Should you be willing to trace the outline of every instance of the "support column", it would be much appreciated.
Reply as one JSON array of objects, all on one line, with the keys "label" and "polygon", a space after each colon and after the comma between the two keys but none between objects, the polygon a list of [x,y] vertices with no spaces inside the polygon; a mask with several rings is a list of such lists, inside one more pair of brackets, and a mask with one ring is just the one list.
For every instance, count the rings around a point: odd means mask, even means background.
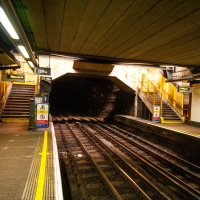
[{"label": "support column", "polygon": [[137,116],[138,108],[138,94],[136,92],[135,96],[134,107],[134,116],[137,117],[138,115]]}]

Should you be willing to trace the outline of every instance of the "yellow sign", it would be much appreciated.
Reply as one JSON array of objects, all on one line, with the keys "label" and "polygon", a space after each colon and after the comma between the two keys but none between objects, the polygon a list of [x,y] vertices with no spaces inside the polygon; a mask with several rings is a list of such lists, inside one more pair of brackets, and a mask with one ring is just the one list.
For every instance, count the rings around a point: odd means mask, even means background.
[{"label": "yellow sign", "polygon": [[47,103],[40,103],[36,104],[36,127],[39,128],[44,128],[49,126],[49,104]]},{"label": "yellow sign", "polygon": [[40,109],[41,110],[45,110],[45,106],[43,104]]},{"label": "yellow sign", "polygon": [[38,109],[37,114],[48,114],[48,110],[39,110]]}]

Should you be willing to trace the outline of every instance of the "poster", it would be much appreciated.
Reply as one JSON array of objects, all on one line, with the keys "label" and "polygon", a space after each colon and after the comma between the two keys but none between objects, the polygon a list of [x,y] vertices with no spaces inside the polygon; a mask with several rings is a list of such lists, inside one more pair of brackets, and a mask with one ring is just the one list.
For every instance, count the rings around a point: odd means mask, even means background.
[{"label": "poster", "polygon": [[36,104],[36,127],[39,128],[47,128],[49,125],[49,104],[47,103],[40,103]]},{"label": "poster", "polygon": [[152,121],[155,122],[160,122],[160,106],[153,106],[153,117]]}]

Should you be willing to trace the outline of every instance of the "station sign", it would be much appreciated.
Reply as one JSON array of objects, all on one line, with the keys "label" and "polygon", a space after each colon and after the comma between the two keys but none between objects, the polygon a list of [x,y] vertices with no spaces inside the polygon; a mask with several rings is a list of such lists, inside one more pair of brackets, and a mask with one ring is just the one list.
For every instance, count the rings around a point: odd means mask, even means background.
[{"label": "station sign", "polygon": [[2,76],[1,81],[5,81],[16,82],[25,82],[25,75],[15,74],[9,74],[3,73]]},{"label": "station sign", "polygon": [[153,106],[153,117],[152,121],[155,122],[160,122],[160,106]]},{"label": "station sign", "polygon": [[187,93],[191,93],[192,92],[191,87],[180,87],[179,85],[178,90],[178,92]]},{"label": "station sign", "polygon": [[40,67],[35,67],[34,69],[34,73],[40,75],[51,75],[51,68],[46,68],[42,67],[44,68]]},{"label": "station sign", "polygon": [[49,104],[47,103],[40,103],[36,104],[36,127],[39,128],[45,128],[49,127]]}]

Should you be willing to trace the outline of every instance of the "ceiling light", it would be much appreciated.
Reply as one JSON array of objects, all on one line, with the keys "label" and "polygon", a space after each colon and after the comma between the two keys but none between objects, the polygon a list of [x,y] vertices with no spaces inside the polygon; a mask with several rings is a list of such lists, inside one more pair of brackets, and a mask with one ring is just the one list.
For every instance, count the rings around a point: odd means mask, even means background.
[{"label": "ceiling light", "polygon": [[25,58],[30,58],[30,57],[24,46],[20,45],[18,47]]},{"label": "ceiling light", "polygon": [[34,65],[32,61],[28,61],[29,65],[33,68],[34,68]]},{"label": "ceiling light", "polygon": [[0,21],[9,34],[13,39],[19,39],[19,37],[12,25],[8,18],[7,17],[3,9],[0,7]]}]

